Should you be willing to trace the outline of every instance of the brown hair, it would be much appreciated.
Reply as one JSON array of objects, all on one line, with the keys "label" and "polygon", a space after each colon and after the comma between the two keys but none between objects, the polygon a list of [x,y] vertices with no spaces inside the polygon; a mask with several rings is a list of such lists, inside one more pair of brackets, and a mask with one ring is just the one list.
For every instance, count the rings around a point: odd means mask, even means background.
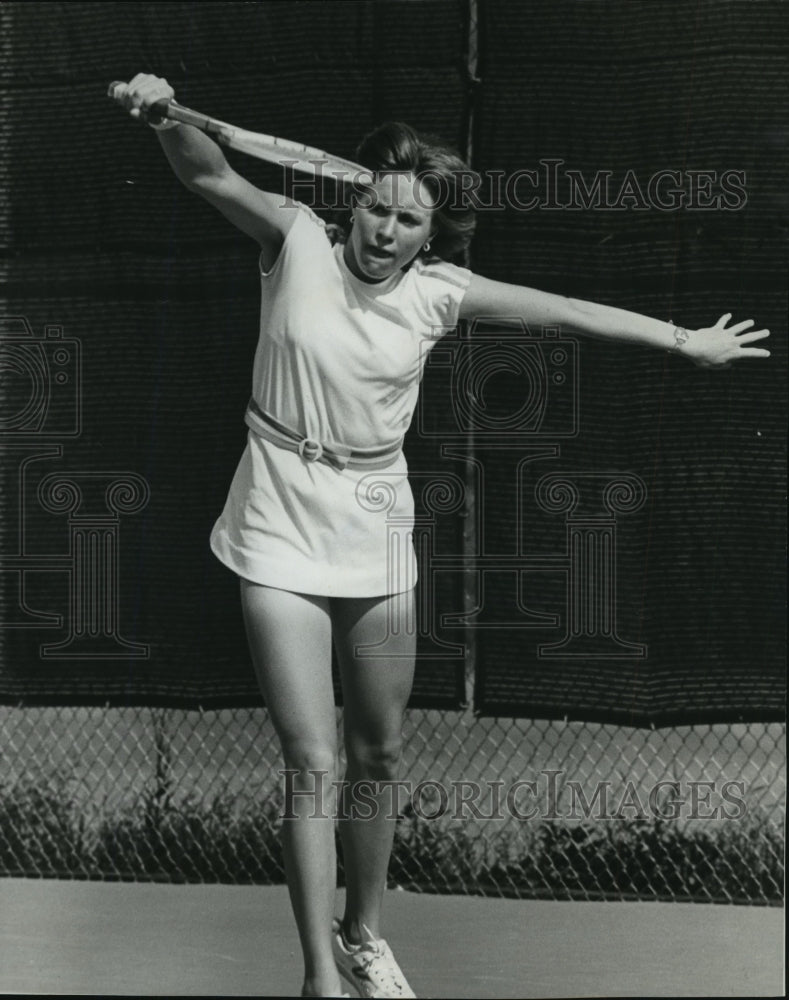
[{"label": "brown hair", "polygon": [[457,152],[433,135],[420,134],[403,122],[388,122],[378,127],[363,138],[356,152],[355,161],[374,173],[409,172],[421,178],[436,205],[433,217],[437,227],[429,254],[450,261],[461,263],[472,238],[476,223],[475,213],[461,178],[471,176],[470,169]]}]

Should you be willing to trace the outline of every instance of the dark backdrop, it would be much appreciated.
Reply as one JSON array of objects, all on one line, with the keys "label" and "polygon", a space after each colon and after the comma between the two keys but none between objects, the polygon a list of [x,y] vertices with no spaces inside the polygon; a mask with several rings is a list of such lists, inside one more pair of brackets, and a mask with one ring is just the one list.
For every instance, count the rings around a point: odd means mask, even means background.
[{"label": "dark backdrop", "polygon": [[[457,419],[445,366],[428,367],[419,414],[407,445],[420,514],[434,559],[413,704],[454,707],[464,699],[462,643],[476,647],[476,707],[483,712],[618,719],[638,723],[724,718],[778,718],[783,710],[783,480],[786,313],[786,123],[782,104],[786,8],[773,3],[480,3],[478,24],[463,1],[333,3],[11,3],[3,7],[4,206],[0,211],[4,251],[3,610],[1,696],[9,702],[244,704],[257,702],[238,604],[237,579],[213,557],[206,543],[245,441],[243,418],[257,333],[258,290],[255,246],[177,184],[150,133],[105,99],[107,82],[148,70],[168,77],[181,102],[237,124],[297,139],[349,156],[362,133],[388,117],[406,120],[464,148],[471,111],[474,165],[482,171],[546,170],[542,160],[558,160],[556,203],[565,201],[568,168],[588,181],[608,170],[614,197],[629,170],[643,190],[657,170],[710,173],[744,172],[745,202],[734,207],[661,209],[626,198],[619,206],[482,211],[470,264],[487,276],[620,306],[694,327],[712,324],[724,310],[770,327],[772,358],[710,373],[658,351],[588,340],[571,347],[577,402],[551,390],[544,422],[508,435],[468,433]],[[646,489],[640,509],[616,516],[616,627],[624,645],[552,656],[539,649],[560,640],[568,623],[565,513],[541,509],[534,488],[549,473],[588,483],[625,474]],[[68,592],[84,586],[69,570],[86,543],[103,574],[117,572],[117,611],[113,637],[95,658],[90,638],[46,652],[73,633]],[[490,416],[505,420],[524,397],[523,377],[503,369],[485,383]],[[23,358],[40,365],[49,407],[43,425],[18,417],[30,382]],[[233,162],[255,183],[282,188],[279,172],[238,156]],[[436,503],[430,482],[467,483],[467,506]],[[463,330],[445,343],[450,366],[458,354],[480,331]],[[126,507],[106,503],[107,484],[130,481]],[[79,483],[84,502],[69,515],[69,497],[53,476]],[[527,339],[532,358],[551,356],[534,329]],[[468,51],[478,49],[477,84],[468,79]],[[468,557],[474,536],[480,552],[499,568]],[[466,571],[451,561],[466,546]]]}]

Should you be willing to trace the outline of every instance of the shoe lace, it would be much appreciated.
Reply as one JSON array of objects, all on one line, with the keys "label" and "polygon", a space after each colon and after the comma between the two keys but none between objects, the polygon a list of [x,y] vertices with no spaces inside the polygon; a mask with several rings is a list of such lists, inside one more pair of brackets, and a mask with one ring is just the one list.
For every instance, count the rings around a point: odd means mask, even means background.
[{"label": "shoe lace", "polygon": [[404,991],[404,977],[392,953],[385,940],[374,938],[369,929],[363,924],[363,928],[369,936],[356,954],[362,967],[367,974],[375,977],[382,986],[387,982],[399,991]]}]

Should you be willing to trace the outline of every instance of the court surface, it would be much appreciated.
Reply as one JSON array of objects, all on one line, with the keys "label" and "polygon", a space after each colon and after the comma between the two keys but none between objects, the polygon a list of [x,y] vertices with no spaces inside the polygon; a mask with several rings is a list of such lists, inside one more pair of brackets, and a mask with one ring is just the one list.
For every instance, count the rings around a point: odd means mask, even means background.
[{"label": "court surface", "polygon": [[[607,903],[532,901],[424,895],[392,890],[385,901],[385,932],[419,997],[508,998],[627,996],[783,996],[783,909],[775,908],[657,903]],[[0,989],[3,993],[293,996],[301,986],[301,961],[285,887],[125,884],[16,879],[0,879]]]}]

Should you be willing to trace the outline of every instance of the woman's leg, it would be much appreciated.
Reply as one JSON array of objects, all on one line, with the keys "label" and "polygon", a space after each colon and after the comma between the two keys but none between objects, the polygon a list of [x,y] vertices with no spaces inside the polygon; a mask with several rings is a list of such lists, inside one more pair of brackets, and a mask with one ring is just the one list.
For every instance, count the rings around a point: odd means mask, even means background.
[{"label": "woman's leg", "polygon": [[[334,783],[337,779],[337,743],[336,720],[331,675],[331,624],[327,598],[310,596],[258,585],[241,579],[241,599],[246,630],[257,678],[280,742],[286,768],[293,769],[292,785],[293,791],[315,791],[316,795],[294,795],[286,807],[296,818],[283,820],[283,850],[289,891],[304,954],[305,972],[303,996],[341,995],[340,981],[332,953],[330,929],[336,890],[335,809]],[[318,770],[326,773],[322,780],[309,772]]]},{"label": "woman's leg", "polygon": [[[370,599],[331,599],[331,611],[343,689],[343,720],[347,765],[343,815],[351,815],[353,800],[348,786],[363,779],[374,782],[391,781],[398,778],[401,753],[403,715],[413,682],[416,636],[405,632],[404,620],[414,621],[413,590],[402,594]],[[346,904],[343,926],[348,941],[359,942],[369,937],[363,925],[376,937],[380,937],[380,914],[394,834],[397,800],[392,787],[383,786],[374,796],[378,809],[372,818],[341,819],[340,825],[346,880]],[[356,650],[357,646],[379,646],[371,650]]]}]

